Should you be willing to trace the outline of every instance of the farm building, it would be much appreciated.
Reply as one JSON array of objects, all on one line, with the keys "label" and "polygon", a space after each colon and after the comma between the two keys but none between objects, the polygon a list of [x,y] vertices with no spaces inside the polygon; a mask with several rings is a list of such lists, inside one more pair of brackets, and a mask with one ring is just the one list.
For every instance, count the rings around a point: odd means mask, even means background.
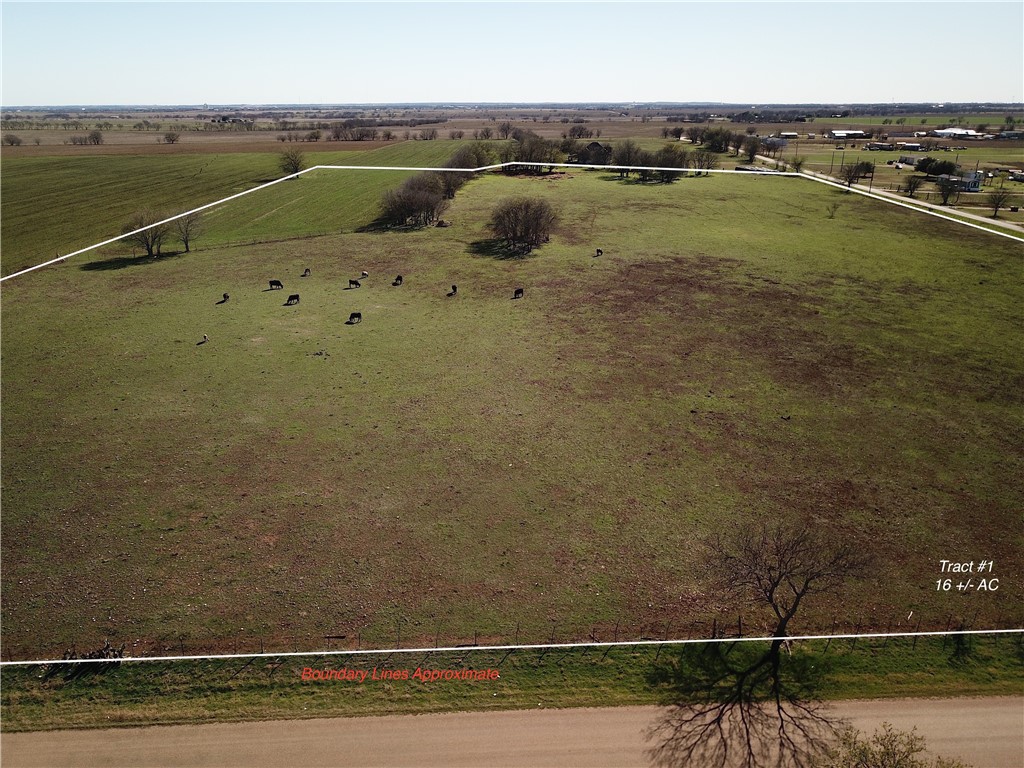
[{"label": "farm building", "polygon": [[991,138],[994,136],[987,134],[982,134],[972,129],[954,128],[948,128],[931,131],[930,135],[941,138],[970,139],[978,139]]},{"label": "farm building", "polygon": [[828,138],[843,140],[866,138],[867,134],[863,131],[859,130],[832,130],[827,133]]}]

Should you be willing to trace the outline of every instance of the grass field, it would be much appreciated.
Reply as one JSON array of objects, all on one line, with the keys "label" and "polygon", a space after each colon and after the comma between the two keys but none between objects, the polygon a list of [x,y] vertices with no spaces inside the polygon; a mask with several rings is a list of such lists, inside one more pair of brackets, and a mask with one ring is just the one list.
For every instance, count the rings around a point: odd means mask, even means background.
[{"label": "grass field", "polygon": [[[372,198],[337,176],[315,175],[277,186],[261,214],[255,194],[211,217],[211,240],[190,256],[132,261],[115,249],[4,283],[3,621],[6,652],[16,658],[126,641],[134,654],[267,642],[268,648],[322,647],[328,635],[380,646],[402,639],[510,637],[518,625],[523,640],[580,637],[621,624],[624,637],[701,630],[742,610],[710,593],[695,547],[706,534],[766,518],[797,517],[871,550],[881,563],[868,580],[810,608],[794,630],[884,626],[913,610],[927,629],[958,621],[1020,625],[1022,464],[1021,253],[1017,244],[799,180],[711,177],[643,187],[596,172],[533,178],[485,177],[466,186],[445,216],[454,226],[411,232],[359,232],[241,246],[216,246],[284,234],[315,234],[332,212],[317,193],[335,195],[340,231],[372,218]],[[558,207],[562,223],[549,243],[525,259],[501,258],[484,227],[495,201],[522,192],[545,197]],[[966,594],[936,590],[940,560],[992,560],[1000,591]],[[364,268],[371,274],[360,290],[343,289]],[[362,311],[362,325],[344,326],[350,311]],[[283,279],[285,291],[265,291],[269,278]],[[301,305],[281,307],[291,292],[301,292]],[[844,203],[833,220],[824,211],[837,198]],[[764,617],[743,616],[752,633]]]},{"label": "grass field", "polygon": [[[34,730],[284,719],[475,710],[659,704],[658,694],[645,679],[655,663],[672,658],[673,649],[625,647],[609,649],[500,652],[476,651],[399,655],[374,654],[328,658],[280,658],[127,664],[100,677],[90,676],[65,683],[60,673],[45,680],[46,668],[5,668],[0,701],[4,732]],[[794,646],[794,658],[810,657],[818,669],[827,670],[820,694],[828,700],[862,698],[995,695],[1018,695],[1024,679],[1020,637],[979,636],[959,646],[950,638],[811,642]],[[406,669],[411,677],[417,669],[499,669],[498,680],[468,683],[405,681],[326,682],[301,680],[303,666],[315,669]]]},{"label": "grass field", "polygon": [[[2,271],[4,275],[114,237],[134,212],[146,207],[172,215],[235,194],[281,177],[277,153],[192,154],[186,145],[169,154],[91,156],[5,157],[0,189],[2,200]],[[330,183],[296,182],[303,192],[296,194],[273,187],[259,194],[259,199],[242,198],[227,211],[210,211],[208,231],[196,244],[200,247],[227,242],[348,231],[374,217],[382,191],[396,185],[405,175],[383,173],[352,174],[331,177]],[[369,151],[307,152],[307,164],[384,165],[430,166],[443,163],[456,149],[457,142],[430,141],[393,144]]]}]

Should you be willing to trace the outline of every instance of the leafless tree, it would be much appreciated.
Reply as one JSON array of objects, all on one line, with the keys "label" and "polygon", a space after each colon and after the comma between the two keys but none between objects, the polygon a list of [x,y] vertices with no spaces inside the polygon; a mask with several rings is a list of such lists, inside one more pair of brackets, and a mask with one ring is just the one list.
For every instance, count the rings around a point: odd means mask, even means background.
[{"label": "leafless tree", "polygon": [[719,158],[715,153],[707,149],[702,148],[695,151],[693,155],[693,167],[698,170],[697,175],[700,175],[699,171],[704,170],[706,175],[710,175],[706,172],[717,168],[719,164]]},{"label": "leafless tree", "polygon": [[861,178],[862,174],[862,169],[860,163],[850,163],[842,166],[839,171],[838,175],[839,179],[846,183],[850,186]]},{"label": "leafless tree", "polygon": [[957,180],[949,177],[939,177],[936,181],[936,188],[942,201],[942,205],[948,205],[950,198],[954,196],[958,191],[959,187]]},{"label": "leafless tree", "polygon": [[164,134],[164,139],[165,143],[169,144],[173,144],[177,143],[180,139],[180,133],[171,131]]},{"label": "leafless tree", "polygon": [[286,175],[293,175],[302,171],[306,166],[304,153],[300,150],[295,148],[282,152],[279,157],[279,166]]},{"label": "leafless tree", "polygon": [[922,756],[926,749],[925,739],[918,735],[915,728],[908,732],[896,730],[891,724],[884,722],[869,739],[863,736],[856,728],[848,727],[842,731],[835,746],[829,747],[822,759],[815,764],[815,768],[886,768],[967,768],[961,761],[946,758]]},{"label": "leafless tree", "polygon": [[790,626],[805,600],[819,594],[837,592],[844,580],[861,574],[867,564],[852,542],[834,543],[801,524],[764,524],[745,528],[731,536],[717,535],[707,544],[707,568],[719,577],[724,594],[749,601],[766,609],[772,628],[770,642],[707,643],[701,646],[686,645],[677,657],[656,666],[649,679],[664,695],[670,710],[648,732],[657,745],[648,751],[653,762],[659,766],[696,765],[735,766],[754,768],[808,766],[835,736],[838,723],[824,711],[819,695],[820,665],[801,652],[785,652]]},{"label": "leafless tree", "polygon": [[190,244],[202,234],[202,225],[200,213],[190,213],[175,220],[173,223],[175,231],[184,247],[186,253],[190,252]]},{"label": "leafless tree", "polygon": [[491,217],[490,227],[496,236],[504,240],[511,249],[528,251],[546,241],[557,220],[557,216],[549,203],[543,199],[515,198],[500,202]]},{"label": "leafless tree", "polygon": [[742,150],[748,163],[753,163],[759,150],[760,150],[761,142],[759,138],[755,136],[748,136],[743,140]]},{"label": "leafless tree", "polygon": [[912,174],[905,179],[903,187],[906,192],[907,196],[913,198],[915,193],[924,182],[924,178]]},{"label": "leafless tree", "polygon": [[1011,194],[1009,190],[1003,189],[997,189],[987,194],[985,198],[987,205],[993,209],[993,218],[998,218],[998,212],[1001,208],[1006,206],[1010,198]]},{"label": "leafless tree", "polygon": [[143,248],[150,257],[160,254],[161,247],[169,232],[169,223],[155,224],[166,217],[148,209],[135,213],[122,228],[122,234],[126,234],[125,241],[133,245]]},{"label": "leafless tree", "polygon": [[498,133],[501,138],[507,140],[512,133],[514,127],[511,122],[506,121],[502,123],[498,126]]}]

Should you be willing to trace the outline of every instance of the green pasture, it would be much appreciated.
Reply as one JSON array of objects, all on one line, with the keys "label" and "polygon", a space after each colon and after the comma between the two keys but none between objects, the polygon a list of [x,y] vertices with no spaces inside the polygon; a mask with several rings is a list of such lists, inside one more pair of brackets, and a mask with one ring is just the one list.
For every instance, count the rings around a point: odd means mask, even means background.
[{"label": "green pasture", "polygon": [[[3,309],[3,622],[6,653],[17,659],[124,640],[138,654],[265,643],[269,650],[322,647],[328,635],[361,647],[519,635],[523,642],[622,629],[634,636],[705,632],[717,618],[759,627],[762,617],[711,592],[699,544],[709,534],[764,519],[798,517],[879,557],[867,579],[807,607],[799,629],[826,630],[835,621],[882,628],[913,610],[929,629],[954,619],[1021,623],[1022,315],[1019,244],[796,178],[690,177],[669,186],[619,181],[614,174],[576,172],[529,178],[489,175],[468,184],[445,213],[451,228],[347,233],[244,245],[207,246],[189,255],[132,259],[125,249],[81,258],[5,282]],[[497,201],[521,193],[550,199],[561,219],[549,242],[527,257],[510,258],[487,233],[486,220]],[[369,222],[370,206],[338,172],[277,185],[267,228],[293,216],[295,235],[327,212],[310,191],[338,183],[339,219]],[[994,560],[999,592],[950,594],[936,589],[940,559]],[[224,242],[253,242],[261,226],[228,208],[212,223]],[[371,275],[358,290],[345,287],[365,269]],[[283,280],[284,291],[266,291],[270,278]],[[362,312],[362,324],[344,325],[352,311]]]},{"label": "green pasture", "polygon": [[[0,184],[0,215],[2,219],[2,270],[5,275],[117,236],[133,212],[147,208],[172,215],[242,192],[281,177],[277,153],[189,154],[185,145],[179,155],[115,155],[96,157],[46,157],[5,159]],[[335,177],[326,185],[304,178],[241,198],[227,210],[214,210],[204,214],[209,220],[208,232],[195,243],[199,248],[231,241],[269,240],[311,234],[347,231],[374,217],[382,193],[405,176],[378,172]],[[307,154],[307,164],[384,165],[430,166],[443,163],[456,150],[455,141],[406,142],[363,152],[319,152]],[[295,186],[299,192],[280,190],[282,186]],[[164,250],[181,248],[174,240]]]}]

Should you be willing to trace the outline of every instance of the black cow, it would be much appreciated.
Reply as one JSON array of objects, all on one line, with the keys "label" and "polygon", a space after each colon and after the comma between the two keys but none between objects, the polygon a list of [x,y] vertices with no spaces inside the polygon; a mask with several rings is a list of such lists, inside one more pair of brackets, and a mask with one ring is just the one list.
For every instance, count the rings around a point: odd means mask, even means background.
[{"label": "black cow", "polygon": [[603,250],[599,248],[596,249],[595,257],[599,257],[603,255]]},{"label": "black cow", "polygon": [[350,325],[360,323],[362,319],[362,316],[360,312],[352,312],[346,324]]},{"label": "black cow", "polygon": [[311,272],[309,268],[306,268],[301,276],[303,277],[307,277],[311,276]]},{"label": "black cow", "polygon": [[524,294],[524,288],[514,288],[514,294],[513,299],[518,299],[523,298]]},{"label": "black cow", "polygon": [[398,275],[391,285],[396,286],[401,286],[403,283],[403,277],[402,275]]},{"label": "black cow", "polygon": [[361,283],[357,280],[350,279],[348,287],[350,289],[356,289],[361,287]]},{"label": "black cow", "polygon": [[288,297],[288,299],[285,304],[287,306],[297,304],[300,302],[300,298],[299,294],[293,294]]},{"label": "black cow", "polygon": [[224,293],[221,301],[216,302],[217,304],[221,304],[226,303],[229,299],[229,294],[225,293]]},{"label": "black cow", "polygon": [[283,283],[279,280],[270,280],[269,283],[270,289],[283,289]]},{"label": "black cow", "polygon": [[451,292],[448,293],[447,296],[450,297],[457,295],[458,288],[457,285],[452,284],[451,288]]},{"label": "black cow", "polygon": [[363,278],[364,279],[369,277],[369,275],[367,271],[362,271],[361,274],[361,278]]}]

